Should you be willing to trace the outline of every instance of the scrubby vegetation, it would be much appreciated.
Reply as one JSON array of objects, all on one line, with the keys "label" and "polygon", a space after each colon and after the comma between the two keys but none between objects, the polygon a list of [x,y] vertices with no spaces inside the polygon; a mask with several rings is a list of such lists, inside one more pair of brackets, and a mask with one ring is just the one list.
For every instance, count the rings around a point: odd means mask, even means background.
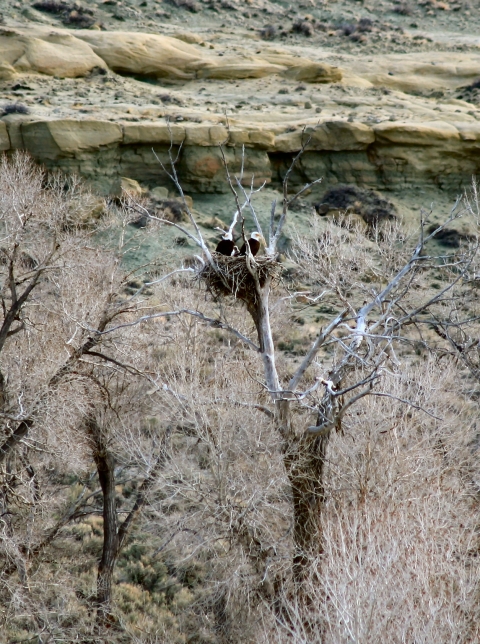
[{"label": "scrubby vegetation", "polygon": [[[202,259],[171,267],[160,258],[155,264],[127,270],[123,259],[137,244],[139,210],[149,220],[148,235],[162,235],[163,226],[178,226],[194,237],[199,233],[190,222],[158,218],[131,201],[102,204],[75,180],[46,174],[21,154],[2,160],[0,170],[1,291],[0,360],[1,642],[77,641],[194,643],[261,642],[474,642],[479,636],[478,299],[477,210],[475,194],[444,218],[451,227],[460,216],[469,220],[472,233],[447,250],[438,243],[444,224],[427,233],[430,222],[424,213],[418,230],[408,230],[392,217],[369,231],[313,215],[308,238],[294,240],[287,271],[259,280],[254,258],[237,258],[252,279],[255,297],[235,291],[228,280],[213,293],[207,289],[230,258],[216,262],[213,248],[206,247]],[[278,376],[278,389],[272,387],[271,359]],[[288,217],[289,196],[285,189],[284,213]]]}]

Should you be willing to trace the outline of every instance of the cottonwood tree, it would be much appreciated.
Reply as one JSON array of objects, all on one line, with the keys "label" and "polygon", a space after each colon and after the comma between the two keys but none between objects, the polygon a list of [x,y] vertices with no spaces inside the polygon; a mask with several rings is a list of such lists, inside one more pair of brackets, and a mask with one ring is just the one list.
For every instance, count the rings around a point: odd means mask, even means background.
[{"label": "cottonwood tree", "polygon": [[[178,271],[194,271],[198,281],[206,287],[214,302],[222,301],[223,312],[217,317],[187,308],[168,311],[169,316],[195,316],[208,325],[232,334],[257,355],[263,366],[263,387],[271,402],[263,408],[277,428],[285,470],[290,484],[291,496],[293,553],[291,571],[297,592],[302,596],[304,584],[323,553],[322,514],[325,501],[325,466],[332,433],[342,431],[342,424],[362,398],[369,396],[390,398],[418,413],[431,413],[413,400],[401,397],[384,388],[385,374],[402,368],[396,352],[403,343],[413,343],[407,332],[423,314],[448,298],[469,272],[479,247],[476,242],[453,258],[437,252],[427,253],[432,241],[455,220],[467,212],[459,199],[445,221],[427,232],[428,214],[422,212],[414,244],[395,225],[391,230],[372,227],[370,241],[362,237],[366,245],[373,245],[363,266],[358,256],[336,258],[334,241],[319,233],[315,242],[299,244],[296,262],[315,292],[302,295],[313,305],[332,298],[342,308],[322,327],[296,368],[279,372],[279,358],[271,323],[272,295],[278,285],[282,268],[278,258],[278,245],[291,206],[312,184],[306,184],[297,194],[290,195],[289,179],[295,165],[308,146],[308,139],[285,175],[280,209],[273,202],[269,220],[265,255],[253,257],[248,248],[245,257],[225,257],[210,250],[185,200],[191,228],[156,217],[134,205],[152,220],[176,227],[198,246],[202,254],[195,269],[181,267]],[[225,162],[228,183],[234,195],[236,207],[229,232],[239,223],[244,242],[247,211],[256,230],[263,236],[264,232],[255,208],[253,183],[245,189],[242,174],[232,177]],[[255,336],[246,335],[227,321],[228,302],[243,302],[254,324]],[[254,537],[247,542],[243,544],[257,567],[264,565],[267,574],[266,553],[269,547]],[[447,280],[441,291],[422,290],[429,270],[443,271]],[[274,604],[283,591],[283,579],[278,579],[262,589]],[[183,198],[183,193],[171,152],[168,174]],[[353,231],[360,238],[360,230]]]},{"label": "cottonwood tree", "polygon": [[[148,287],[159,290],[147,301],[144,287],[136,285],[128,296],[124,288],[131,278],[119,267],[122,249],[103,248],[90,229],[75,225],[74,200],[64,191],[44,190],[45,177],[19,158],[5,163],[2,217],[15,235],[4,235],[5,262],[1,264],[4,319],[12,319],[0,357],[3,385],[2,532],[5,564],[2,574],[3,603],[33,615],[31,630],[43,638],[78,637],[78,633],[115,638],[114,570],[136,520],[160,539],[159,553],[172,547],[184,561],[201,552],[209,578],[192,611],[195,637],[203,627],[220,641],[256,640],[260,623],[272,608],[282,637],[324,640],[327,625],[333,642],[361,639],[352,629],[339,567],[354,577],[359,566],[367,588],[373,584],[363,568],[363,539],[347,521],[362,523],[361,509],[368,504],[367,475],[359,481],[351,515],[338,503],[334,487],[357,475],[357,459],[381,481],[380,470],[390,473],[402,458],[388,459],[388,445],[372,458],[371,434],[389,413],[408,427],[408,440],[433,427],[448,411],[429,392],[435,379],[433,362],[426,374],[410,367],[411,354],[431,345],[436,325],[445,334],[447,315],[474,278],[477,246],[474,238],[450,255],[436,251],[435,236],[464,212],[458,203],[445,223],[427,234],[428,215],[420,219],[420,238],[414,241],[399,227],[371,229],[368,237],[358,229],[312,221],[311,240],[296,239],[290,254],[300,286],[291,282],[286,293],[277,248],[295,196],[289,194],[287,172],[279,213],[275,203],[263,231],[255,206],[255,190],[230,173],[227,178],[236,202],[230,229],[238,226],[244,239],[248,221],[269,240],[264,256],[224,257],[210,250],[192,213],[189,227],[177,222],[158,222],[176,227],[200,248],[194,266],[178,267]],[[103,515],[96,587],[91,599],[96,609],[72,626],[72,614],[45,598],[52,583],[35,586],[42,573],[47,580],[66,525],[92,515]],[[382,533],[377,510],[367,527],[380,540],[393,531],[399,510],[386,483],[388,499],[380,507],[390,522]],[[414,497],[438,464],[439,444],[445,449],[447,431],[432,434],[428,468],[421,469],[410,496]],[[283,349],[292,336],[291,315],[311,320],[302,328],[304,355],[286,357]],[[428,538],[422,540],[424,587],[400,606],[413,611],[431,578]],[[78,591],[66,571],[54,575],[71,597]],[[29,197],[15,191],[14,171],[34,189]],[[78,473],[73,498],[63,492],[67,473]],[[233,607],[228,597],[243,585],[245,602]],[[134,480],[134,494],[122,500],[119,486]],[[325,624],[315,625],[311,617],[319,605],[325,613]],[[467,550],[452,539],[449,547],[457,558]],[[408,480],[409,452],[397,477]],[[462,567],[451,566],[445,574],[448,583]],[[37,273],[36,280],[19,307],[18,302]],[[145,416],[154,416],[154,429],[146,427]],[[414,461],[426,460],[419,444]],[[368,569],[383,570],[386,564],[376,561]],[[324,323],[313,322],[321,305]],[[362,631],[366,640],[372,631],[368,622]],[[182,190],[173,164],[171,178]],[[156,219],[132,201],[129,206]],[[246,618],[255,602],[256,619]],[[381,619],[375,632],[387,632]],[[344,449],[355,441],[351,457]],[[433,277],[443,286],[431,289]],[[267,629],[266,641],[278,635]],[[291,517],[292,527],[279,534]],[[412,588],[404,582],[406,599]],[[304,343],[314,331],[310,347]],[[137,634],[135,641],[150,641]]]},{"label": "cottonwood tree", "polygon": [[[95,220],[102,204],[74,179],[47,175],[24,154],[0,160],[0,425],[0,464],[1,468],[0,505],[3,558],[2,591],[6,605],[18,600],[33,617],[38,631],[48,639],[55,629],[41,595],[30,581],[66,526],[90,514],[103,514],[103,549],[98,568],[97,591],[94,599],[99,627],[110,620],[111,584],[113,568],[165,457],[165,444],[145,447],[139,461],[125,455],[134,450],[126,437],[142,436],[140,429],[145,410],[145,396],[140,381],[152,386],[148,372],[150,342],[125,324],[149,307],[143,285],[126,288],[139,275],[126,273],[119,263],[126,248],[121,232],[117,248],[100,243],[99,234],[105,238],[109,222]],[[129,461],[138,485],[129,505],[122,508],[123,521],[118,521],[118,461]],[[64,499],[62,479],[75,472],[86,482],[72,499]],[[91,489],[97,475],[100,489]],[[21,580],[20,589],[15,582],[15,575]]]}]

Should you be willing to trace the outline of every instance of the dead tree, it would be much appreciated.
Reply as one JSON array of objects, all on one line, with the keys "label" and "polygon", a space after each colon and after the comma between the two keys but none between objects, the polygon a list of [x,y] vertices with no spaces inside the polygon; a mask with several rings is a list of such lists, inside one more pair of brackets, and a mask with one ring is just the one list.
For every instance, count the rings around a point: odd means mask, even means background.
[{"label": "dead tree", "polygon": [[[389,392],[381,391],[382,374],[387,367],[395,368],[398,364],[394,349],[403,329],[413,324],[417,317],[438,302],[464,278],[477,252],[477,246],[471,248],[456,264],[455,273],[446,287],[438,295],[428,296],[412,305],[407,302],[414,278],[423,271],[423,266],[438,259],[425,255],[425,245],[449,224],[463,214],[458,200],[446,221],[427,234],[426,227],[428,217],[422,212],[419,238],[410,255],[379,292],[370,292],[360,307],[346,300],[344,310],[319,331],[315,340],[293,375],[288,379],[278,373],[275,347],[270,320],[270,297],[278,282],[281,266],[278,261],[278,244],[291,204],[313,184],[307,184],[293,196],[289,196],[288,185],[289,177],[296,163],[308,145],[308,139],[286,174],[283,184],[283,204],[278,216],[276,202],[272,205],[265,256],[253,258],[247,247],[246,257],[226,257],[210,251],[185,200],[185,204],[194,232],[179,224],[156,218],[134,204],[142,213],[167,225],[173,225],[195,242],[202,252],[195,277],[216,297],[230,297],[243,302],[254,323],[257,337],[255,341],[228,325],[225,320],[205,316],[202,312],[184,309],[157,315],[194,315],[209,325],[218,327],[232,333],[257,353],[263,364],[264,385],[273,405],[272,417],[281,439],[284,464],[290,484],[293,521],[293,550],[292,575],[298,589],[322,554],[321,516],[324,499],[324,467],[331,433],[340,429],[343,418],[358,400],[368,395],[389,396]],[[236,208],[229,231],[240,221],[244,240],[244,211],[249,210],[256,230],[264,236],[252,199],[255,192],[252,183],[249,189],[244,188],[242,175],[231,178],[226,162],[227,179],[235,199]],[[315,394],[321,393],[320,399],[309,408],[315,418],[312,424],[299,426],[295,411]],[[317,362],[320,350],[327,344],[335,347],[338,357],[332,365]],[[171,171],[165,169],[183,198],[183,191],[175,169],[175,160],[170,153]],[[315,369],[324,372],[312,379],[312,366],[315,362]],[[402,403],[418,408],[413,401],[401,400]],[[304,381],[311,382],[302,388]]]}]

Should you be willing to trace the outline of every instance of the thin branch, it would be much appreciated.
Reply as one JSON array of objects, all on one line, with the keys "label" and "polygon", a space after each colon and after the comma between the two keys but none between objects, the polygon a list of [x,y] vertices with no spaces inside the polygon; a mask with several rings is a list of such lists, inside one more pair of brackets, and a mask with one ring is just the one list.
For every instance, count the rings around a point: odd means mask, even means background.
[{"label": "thin branch", "polygon": [[187,229],[175,222],[162,218],[156,216],[151,214],[148,210],[144,209],[141,205],[134,202],[135,206],[128,204],[129,208],[143,214],[150,219],[172,226],[178,229],[187,236],[199,246],[203,250],[202,242],[198,239],[191,233]]},{"label": "thin branch", "polygon": [[345,403],[336,415],[334,419],[317,426],[311,426],[307,427],[307,433],[316,436],[326,436],[333,428],[337,426],[339,422],[350,407],[360,399],[372,393],[371,390],[373,383],[370,383],[370,386],[365,389],[354,396]]},{"label": "thin branch", "polygon": [[260,350],[258,346],[236,329],[218,319],[208,317],[201,313],[201,312],[188,309],[178,309],[180,310],[157,313],[143,316],[137,319],[132,322],[124,323],[97,333],[100,335],[105,335],[113,332],[119,329],[135,326],[143,322],[163,317],[180,316],[178,315],[187,314],[196,317],[207,323],[212,327],[219,328],[226,330],[233,334],[256,351]]},{"label": "thin branch", "polygon": [[443,421],[444,419],[440,417],[436,416],[424,408],[410,401],[396,396],[392,394],[381,392],[372,392],[372,395],[380,397],[386,397],[394,399],[399,401],[421,411],[425,413],[436,420]]},{"label": "thin branch", "polygon": [[250,190],[250,194],[247,194],[246,190],[237,177],[236,178],[237,184],[242,192],[245,198],[246,203],[248,206],[252,215],[257,231],[263,236],[263,231],[257,216],[255,209],[251,200],[251,196],[256,192],[260,192],[264,187],[266,185],[266,181],[256,190],[253,189],[253,175],[252,178]]},{"label": "thin branch", "polygon": [[[365,334],[367,317],[374,308],[376,306],[381,304],[399,284],[405,275],[416,265],[424,246],[424,244],[445,228],[448,223],[460,216],[455,212],[459,202],[458,198],[448,219],[442,224],[437,227],[431,234],[424,238],[422,229],[419,241],[412,254],[410,259],[379,294],[375,296],[372,300],[361,308],[357,316],[356,337],[354,341],[358,348]],[[449,285],[427,303],[418,308],[412,315],[417,313],[436,301],[456,283],[463,276],[463,272]],[[375,328],[384,321],[387,312],[372,326]],[[473,256],[468,264],[472,262]]]},{"label": "thin branch", "polygon": [[[290,200],[288,197],[288,180],[297,162],[303,154],[310,142],[312,137],[310,135],[304,142],[300,150],[294,158],[283,179],[283,204],[282,213],[278,224],[275,229],[273,236],[269,241],[269,246],[266,250],[267,255],[272,256],[276,254],[276,247],[284,225],[288,211],[289,206],[308,186],[305,187]],[[274,230],[273,218],[271,215],[271,229]],[[302,136],[305,133],[306,125],[303,129]],[[317,180],[311,184],[319,182]]]},{"label": "thin branch", "polygon": [[[169,157],[171,168],[171,173],[167,171],[164,165],[161,161],[153,148],[152,151],[156,159],[164,171],[174,183],[182,199],[184,207],[192,224],[194,227],[197,237],[196,243],[201,247],[209,262],[213,264],[212,256],[204,240],[196,220],[188,205],[180,182],[176,170],[176,162],[178,161],[178,157],[174,160],[171,153],[173,142],[173,136],[170,134],[171,145],[169,151]],[[171,130],[169,121],[167,119],[167,126],[169,130]],[[190,236],[194,239],[193,235]]]},{"label": "thin branch", "polygon": [[[223,145],[220,145],[219,147],[222,158],[223,163],[225,170],[227,182],[234,197],[236,205],[236,211],[231,225],[229,228],[229,232],[233,233],[237,220],[246,204],[244,204],[243,209],[240,205],[238,194],[234,188],[229,169]],[[240,178],[240,182],[243,178],[244,158],[244,146],[242,146],[242,160]],[[227,120],[227,130],[229,127],[228,118]]]},{"label": "thin branch", "polygon": [[320,333],[294,375],[291,379],[288,386],[289,390],[294,391],[304,374],[315,358],[320,348],[325,341],[325,340],[333,331],[347,316],[349,310],[345,310],[337,316],[324,331]]},{"label": "thin branch", "polygon": [[85,355],[89,355],[101,358],[101,359],[112,363],[133,375],[143,375],[141,371],[137,370],[136,368],[131,365],[127,365],[120,362],[111,357],[104,354],[100,352],[90,350],[85,353]]},{"label": "thin branch", "polygon": [[192,268],[181,268],[175,270],[171,272],[159,279],[151,282],[145,282],[144,286],[149,286],[157,284],[162,282],[166,280],[173,275],[178,273],[185,272],[194,272],[196,271]]},{"label": "thin branch", "polygon": [[266,253],[268,254],[272,245],[274,237],[274,227],[277,202],[275,198],[272,203],[271,208],[269,224],[268,248],[266,249]]}]

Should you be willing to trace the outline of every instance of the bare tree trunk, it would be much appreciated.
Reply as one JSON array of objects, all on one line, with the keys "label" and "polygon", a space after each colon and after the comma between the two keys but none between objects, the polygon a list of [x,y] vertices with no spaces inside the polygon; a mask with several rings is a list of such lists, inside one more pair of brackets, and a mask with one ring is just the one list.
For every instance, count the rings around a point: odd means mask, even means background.
[{"label": "bare tree trunk", "polygon": [[268,278],[263,288],[257,287],[257,301],[248,303],[248,310],[255,324],[257,332],[260,350],[264,367],[265,377],[270,394],[274,400],[278,398],[280,386],[275,361],[275,352],[270,323],[269,308],[269,299],[270,281]]},{"label": "bare tree trunk", "polygon": [[98,567],[97,588],[97,619],[99,623],[104,623],[110,613],[113,572],[118,555],[118,545],[114,465],[113,457],[110,453],[106,452],[95,456],[103,497],[103,545],[102,556]]},{"label": "bare tree trunk", "polygon": [[293,578],[298,583],[304,581],[307,576],[312,560],[322,553],[322,537],[320,520],[324,498],[324,490],[323,471],[329,435],[317,438],[313,438],[305,434],[299,436],[292,423],[290,400],[278,400],[276,406],[278,428],[283,437],[283,458],[292,493],[294,554],[293,561]]},{"label": "bare tree trunk", "polygon": [[87,422],[88,431],[93,443],[93,453],[103,497],[103,546],[102,555],[98,568],[96,605],[97,603],[97,626],[103,626],[110,619],[113,570],[119,553],[118,540],[116,501],[115,480],[115,463],[113,455],[109,452],[104,443],[101,429],[94,417],[90,417]]},{"label": "bare tree trunk", "polygon": [[275,418],[278,429],[283,439],[284,463],[292,490],[294,555],[293,562],[293,576],[296,583],[301,583],[307,577],[312,559],[317,557],[322,552],[322,540],[320,518],[324,497],[323,468],[329,435],[315,438],[295,430],[293,425],[291,408],[292,396],[291,392],[282,392],[276,369],[274,347],[271,331],[268,306],[269,282],[263,289],[257,288],[258,299],[248,307],[256,326],[267,385],[271,396],[275,403]]},{"label": "bare tree trunk", "polygon": [[115,620],[111,612],[113,572],[120,553],[132,526],[145,504],[148,492],[154,484],[159,471],[164,465],[167,458],[167,446],[171,431],[166,432],[163,436],[158,457],[148,476],[144,480],[139,488],[134,504],[124,521],[118,526],[116,500],[115,461],[113,455],[107,448],[104,434],[93,414],[87,420],[87,430],[92,441],[93,454],[96,465],[103,498],[103,543],[102,556],[98,566],[96,607],[97,605],[97,627],[102,628]]},{"label": "bare tree trunk", "polygon": [[309,442],[302,440],[294,444],[286,442],[284,446],[284,462],[289,480],[291,485],[294,520],[293,532],[294,540],[293,574],[295,582],[301,582],[305,580],[312,562],[322,551],[322,534],[320,521],[324,497],[323,468],[327,443],[327,437],[321,437]]}]

